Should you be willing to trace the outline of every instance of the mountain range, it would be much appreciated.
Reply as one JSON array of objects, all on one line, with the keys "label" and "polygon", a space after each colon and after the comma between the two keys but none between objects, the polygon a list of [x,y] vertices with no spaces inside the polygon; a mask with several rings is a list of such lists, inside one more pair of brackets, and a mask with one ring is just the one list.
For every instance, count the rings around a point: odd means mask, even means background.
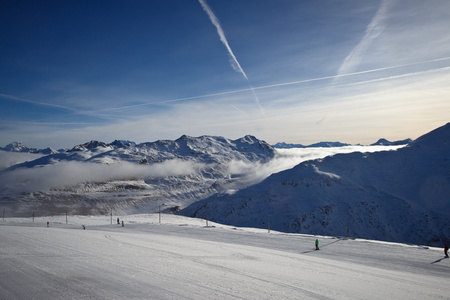
[{"label": "mountain range", "polygon": [[26,146],[19,142],[13,142],[4,147],[0,147],[0,150],[5,151],[13,152],[28,153],[50,154],[53,154],[59,152],[51,148],[39,149],[34,148],[30,148]]},{"label": "mountain range", "polygon": [[[352,144],[337,142],[332,142],[322,141],[324,142],[320,142],[309,145],[296,144],[281,142],[279,142],[273,145],[274,148],[280,149],[303,148],[330,147],[341,147],[352,146]],[[375,146],[379,145],[386,146],[392,146],[405,145],[411,142],[412,142],[412,140],[408,138],[408,139],[391,142],[383,138],[381,138],[375,143],[371,144],[371,146]]]},{"label": "mountain range", "polygon": [[[0,207],[7,216],[55,215],[60,214],[130,214],[162,211],[209,219],[217,222],[238,226],[269,228],[279,231],[353,237],[432,245],[438,245],[450,236],[449,222],[450,212],[449,196],[450,190],[449,142],[450,123],[413,141],[405,140],[409,145],[392,147],[390,151],[338,154],[318,159],[306,161],[284,171],[275,174],[269,166],[279,164],[280,151],[253,136],[232,140],[223,137],[207,136],[195,137],[183,136],[176,140],[163,140],[138,144],[123,140],[117,140],[110,143],[92,141],[63,150],[42,151],[14,143],[0,150]],[[380,139],[376,144],[385,145],[387,141]]]},{"label": "mountain range", "polygon": [[[239,189],[253,182],[251,178],[244,178],[239,166],[243,166],[258,163],[262,164],[274,158],[276,152],[270,145],[251,136],[247,136],[234,140],[218,137],[207,136],[197,137],[183,136],[174,141],[166,140],[137,144],[126,141],[115,141],[109,144],[97,141],[93,141],[75,146],[70,150],[43,155],[33,150],[37,157],[27,157],[25,161],[12,163],[0,170],[0,206],[6,207],[9,213],[15,216],[41,215],[69,213],[74,214],[105,214],[113,210],[117,213],[130,213],[155,212],[162,206],[163,210],[175,211],[197,200],[203,199],[215,193],[231,189]],[[16,144],[15,150],[24,151],[24,147]]]}]

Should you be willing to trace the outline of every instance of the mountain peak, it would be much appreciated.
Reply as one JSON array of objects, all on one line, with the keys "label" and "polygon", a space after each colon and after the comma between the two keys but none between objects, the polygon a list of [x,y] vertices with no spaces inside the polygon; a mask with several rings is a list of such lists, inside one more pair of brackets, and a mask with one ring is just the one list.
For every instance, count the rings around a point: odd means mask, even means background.
[{"label": "mountain peak", "polygon": [[131,141],[125,140],[114,140],[113,142],[108,145],[113,146],[119,148],[124,148],[137,145],[136,144],[136,143]]},{"label": "mountain peak", "polygon": [[5,151],[16,152],[29,152],[29,150],[35,150],[37,149],[33,149],[29,148],[21,143],[16,141],[7,145],[3,148]]},{"label": "mountain peak", "polygon": [[380,138],[376,143],[371,144],[371,146],[397,146],[409,144],[412,140],[408,138],[408,139],[401,140],[392,142],[384,138]]},{"label": "mountain peak", "polygon": [[108,146],[106,143],[97,141],[95,140],[91,140],[91,141],[80,145],[74,146],[69,152],[80,151],[88,150],[100,147],[103,148],[109,147]]}]

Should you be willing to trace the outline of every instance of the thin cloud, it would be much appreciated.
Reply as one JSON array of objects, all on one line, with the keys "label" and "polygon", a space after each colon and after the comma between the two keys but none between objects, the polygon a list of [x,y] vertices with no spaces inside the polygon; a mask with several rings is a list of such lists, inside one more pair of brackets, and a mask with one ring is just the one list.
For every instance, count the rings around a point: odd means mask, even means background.
[{"label": "thin cloud", "polygon": [[383,0],[380,5],[379,9],[367,27],[364,37],[361,40],[353,49],[346,58],[345,58],[338,71],[338,75],[340,75],[354,72],[356,70],[365,54],[371,45],[374,40],[384,31],[386,25],[384,21],[388,10],[391,5],[391,0]]}]

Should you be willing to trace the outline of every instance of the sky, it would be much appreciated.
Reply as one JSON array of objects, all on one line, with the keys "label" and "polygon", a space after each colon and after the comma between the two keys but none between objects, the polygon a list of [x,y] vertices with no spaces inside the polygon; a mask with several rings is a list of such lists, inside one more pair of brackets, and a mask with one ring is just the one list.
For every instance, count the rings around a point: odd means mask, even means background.
[{"label": "sky", "polygon": [[450,114],[450,2],[446,0],[421,1],[417,0],[345,1],[250,0],[94,1],[7,1],[0,2],[0,147],[17,140],[30,147],[68,148],[92,140],[111,142],[116,139],[129,140],[139,143],[165,139],[175,139],[185,134],[190,136],[213,135],[235,139],[249,134],[273,144],[280,142],[310,144],[321,141],[370,144],[382,137],[392,141],[407,138],[414,139],[448,122]]}]

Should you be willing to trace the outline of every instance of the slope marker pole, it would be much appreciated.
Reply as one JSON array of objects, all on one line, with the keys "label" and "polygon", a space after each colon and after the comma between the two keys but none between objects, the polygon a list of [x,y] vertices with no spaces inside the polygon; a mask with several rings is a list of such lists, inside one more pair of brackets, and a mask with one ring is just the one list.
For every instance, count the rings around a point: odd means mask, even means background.
[{"label": "slope marker pole", "polygon": [[347,224],[347,236],[349,239],[349,219],[348,217]]},{"label": "slope marker pole", "polygon": [[206,214],[206,227],[208,227],[208,209],[207,204],[205,204]]}]

